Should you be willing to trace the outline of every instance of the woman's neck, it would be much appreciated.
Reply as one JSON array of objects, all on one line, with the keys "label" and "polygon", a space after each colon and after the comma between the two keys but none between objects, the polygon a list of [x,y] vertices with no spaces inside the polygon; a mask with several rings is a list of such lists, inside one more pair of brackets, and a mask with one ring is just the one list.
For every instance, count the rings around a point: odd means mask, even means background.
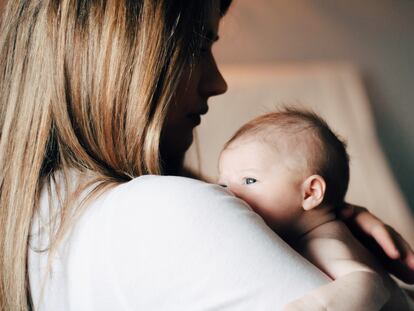
[{"label": "woman's neck", "polygon": [[162,162],[161,160],[162,166],[162,174],[164,175],[181,176],[183,171],[183,168],[184,156],[180,157],[162,157]]}]

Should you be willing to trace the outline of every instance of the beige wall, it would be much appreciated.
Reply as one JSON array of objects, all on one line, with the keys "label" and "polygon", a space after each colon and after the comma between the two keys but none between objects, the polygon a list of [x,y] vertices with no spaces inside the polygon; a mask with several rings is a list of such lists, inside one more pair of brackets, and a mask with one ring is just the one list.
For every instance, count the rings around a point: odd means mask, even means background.
[{"label": "beige wall", "polygon": [[337,60],[351,61],[361,68],[373,110],[380,140],[394,173],[411,207],[414,207],[414,124],[414,1],[410,0],[288,0],[235,0],[232,8],[223,21],[221,31],[221,39],[215,50],[219,62],[224,64]]}]

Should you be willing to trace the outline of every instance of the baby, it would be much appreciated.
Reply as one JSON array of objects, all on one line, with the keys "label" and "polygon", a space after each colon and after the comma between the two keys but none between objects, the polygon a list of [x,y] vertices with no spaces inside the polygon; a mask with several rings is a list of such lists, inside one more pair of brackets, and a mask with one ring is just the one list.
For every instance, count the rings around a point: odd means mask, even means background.
[{"label": "baby", "polygon": [[288,109],[281,112],[270,113],[259,117],[242,126],[226,144],[219,158],[219,183],[230,190],[233,194],[247,202],[265,221],[269,226],[295,249],[329,276],[334,281],[289,304],[284,310],[380,310],[390,298],[392,280],[375,262],[366,249],[360,245],[343,223],[336,218],[336,211],[343,206],[349,179],[349,160],[344,143],[333,133],[325,121],[313,113],[304,111]]}]

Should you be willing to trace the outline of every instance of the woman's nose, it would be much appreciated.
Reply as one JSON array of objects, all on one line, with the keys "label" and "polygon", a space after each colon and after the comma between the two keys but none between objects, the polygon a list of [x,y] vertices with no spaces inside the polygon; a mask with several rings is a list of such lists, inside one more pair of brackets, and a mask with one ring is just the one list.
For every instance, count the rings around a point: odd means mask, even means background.
[{"label": "woman's nose", "polygon": [[222,94],[226,92],[228,87],[226,82],[218,68],[218,67],[214,59],[213,59],[204,73],[200,82],[199,89],[202,96],[206,98]]}]

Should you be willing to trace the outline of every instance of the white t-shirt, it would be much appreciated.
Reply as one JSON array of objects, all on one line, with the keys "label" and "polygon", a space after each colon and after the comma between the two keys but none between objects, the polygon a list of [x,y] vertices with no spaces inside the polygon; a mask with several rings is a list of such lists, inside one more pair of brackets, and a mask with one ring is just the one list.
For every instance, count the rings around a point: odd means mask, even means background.
[{"label": "white t-shirt", "polygon": [[46,190],[42,191],[40,213],[33,219],[31,246],[29,253],[29,277],[31,291],[36,310],[100,310],[143,310],[147,311],[210,310],[278,310],[286,303],[327,282],[327,277],[295,252],[267,227],[261,218],[242,201],[234,197],[219,186],[187,178],[166,176],[143,176],[109,190],[89,204],[53,257],[50,274],[45,278],[48,253],[35,251],[36,247],[41,248],[48,238],[37,234],[44,224],[47,210],[57,206],[50,206]]}]

